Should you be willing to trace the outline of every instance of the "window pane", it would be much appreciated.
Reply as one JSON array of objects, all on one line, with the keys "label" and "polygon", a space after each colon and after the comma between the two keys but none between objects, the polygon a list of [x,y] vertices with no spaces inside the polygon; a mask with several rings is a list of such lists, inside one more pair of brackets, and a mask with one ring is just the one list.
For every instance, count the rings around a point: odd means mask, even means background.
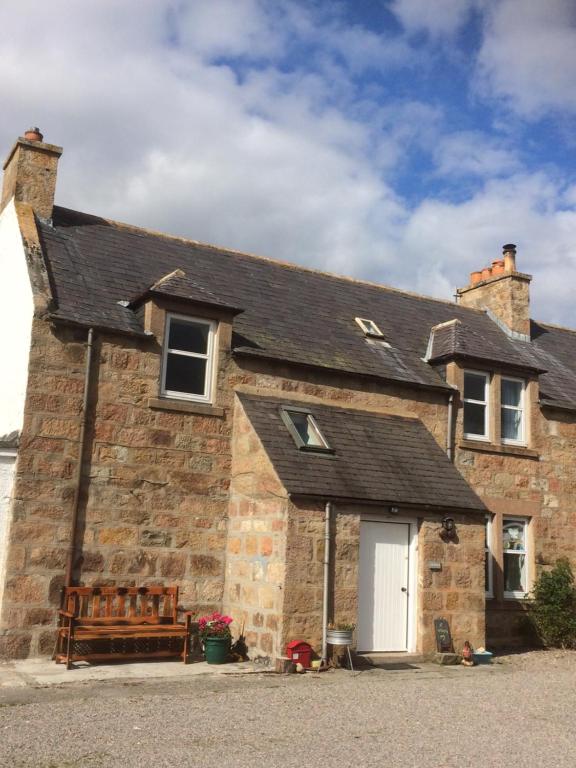
[{"label": "window pane", "polygon": [[513,381],[502,379],[501,386],[501,399],[502,405],[506,405],[516,407],[520,407],[523,386],[521,382]]},{"label": "window pane", "polygon": [[486,434],[485,425],[485,410],[486,406],[482,405],[468,403],[464,403],[464,430],[465,434],[480,435],[484,436]]},{"label": "window pane", "polygon": [[167,391],[180,392],[188,394],[201,395],[205,395],[205,382],[207,361],[204,359],[185,356],[174,354],[167,354],[165,388]]},{"label": "window pane", "polygon": [[168,346],[172,349],[203,354],[207,354],[208,344],[208,339],[210,326],[206,324],[185,321],[171,318],[170,323],[169,339]]},{"label": "window pane", "polygon": [[524,551],[525,547],[525,527],[522,521],[512,521],[510,522],[504,521],[503,526],[503,550],[509,550]]},{"label": "window pane", "polygon": [[465,372],[464,377],[464,398],[482,401],[485,401],[486,383],[486,379],[484,376],[472,373]]},{"label": "window pane", "polygon": [[526,592],[525,569],[525,555],[512,554],[504,552],[504,588],[505,592]]},{"label": "window pane", "polygon": [[502,438],[506,440],[522,440],[522,411],[505,408],[502,408],[501,413],[501,430]]},{"label": "window pane", "polygon": [[324,447],[324,443],[311,421],[308,414],[293,411],[289,411],[289,416],[304,444],[307,445]]}]

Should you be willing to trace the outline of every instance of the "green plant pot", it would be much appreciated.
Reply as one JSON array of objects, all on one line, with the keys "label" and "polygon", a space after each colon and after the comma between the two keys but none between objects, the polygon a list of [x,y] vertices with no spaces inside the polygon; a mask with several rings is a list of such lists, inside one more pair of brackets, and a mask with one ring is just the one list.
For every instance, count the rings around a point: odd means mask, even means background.
[{"label": "green plant pot", "polygon": [[227,662],[230,650],[231,640],[229,637],[206,637],[204,641],[205,659],[208,664],[223,664]]}]

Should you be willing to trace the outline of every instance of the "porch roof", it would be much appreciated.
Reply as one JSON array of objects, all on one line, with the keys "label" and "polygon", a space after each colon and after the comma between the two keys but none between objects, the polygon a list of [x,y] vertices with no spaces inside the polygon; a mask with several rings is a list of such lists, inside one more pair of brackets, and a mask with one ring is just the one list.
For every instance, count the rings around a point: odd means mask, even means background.
[{"label": "porch roof", "polygon": [[[290,495],[439,509],[439,510],[486,511],[486,508],[419,419],[342,408],[329,405],[242,394],[237,394],[245,411],[281,481]],[[331,453],[298,448],[281,415],[282,408],[307,408],[332,449]]]}]

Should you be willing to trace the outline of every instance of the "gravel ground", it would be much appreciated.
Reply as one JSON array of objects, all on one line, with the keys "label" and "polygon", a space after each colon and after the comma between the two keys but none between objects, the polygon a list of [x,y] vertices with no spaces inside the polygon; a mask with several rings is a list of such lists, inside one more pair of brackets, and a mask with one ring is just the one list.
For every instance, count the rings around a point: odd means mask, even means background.
[{"label": "gravel ground", "polygon": [[289,676],[257,675],[225,678],[206,675],[183,681],[74,684],[46,689],[11,689],[0,692],[0,766],[12,768],[141,768],[170,766],[300,768],[327,766],[458,768],[492,766],[554,768],[575,766],[576,712],[575,700],[576,652],[536,652],[503,658],[493,666],[470,669],[423,667],[419,670],[370,670],[353,674],[342,670],[317,675]]}]

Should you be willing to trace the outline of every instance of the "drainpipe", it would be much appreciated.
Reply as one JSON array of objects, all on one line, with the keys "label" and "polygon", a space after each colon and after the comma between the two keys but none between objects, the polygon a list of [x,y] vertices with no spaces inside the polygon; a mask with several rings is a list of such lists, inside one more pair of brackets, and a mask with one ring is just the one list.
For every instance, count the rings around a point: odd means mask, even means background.
[{"label": "drainpipe", "polygon": [[446,452],[448,457],[450,461],[453,461],[453,444],[452,440],[453,430],[454,402],[454,393],[452,392],[449,396],[448,404],[447,417],[447,437]]},{"label": "drainpipe", "polygon": [[322,650],[321,667],[327,666],[328,652],[327,634],[328,626],[329,594],[329,579],[330,557],[330,537],[331,529],[332,507],[331,502],[327,502],[325,506],[325,523],[324,546],[324,573],[323,596],[322,638]]},{"label": "drainpipe", "polygon": [[82,467],[85,448],[85,437],[87,417],[87,408],[92,366],[93,334],[93,327],[88,332],[86,351],[86,360],[83,397],[78,452],[78,458],[76,467],[70,538],[70,541],[66,564],[65,579],[64,586],[72,586],[72,575],[76,551],[76,542],[78,523],[79,504],[82,476]]}]

